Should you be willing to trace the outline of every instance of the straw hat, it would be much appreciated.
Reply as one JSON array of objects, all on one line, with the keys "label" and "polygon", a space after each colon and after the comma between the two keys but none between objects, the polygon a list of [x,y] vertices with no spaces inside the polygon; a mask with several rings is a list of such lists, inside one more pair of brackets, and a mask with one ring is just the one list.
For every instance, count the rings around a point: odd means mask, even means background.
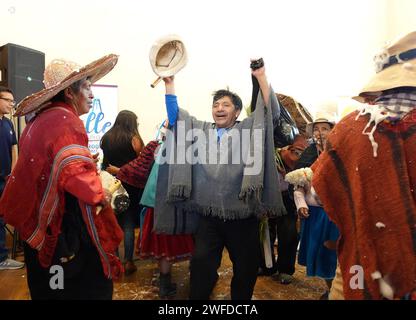
[{"label": "straw hat", "polygon": [[315,114],[315,121],[311,122],[306,125],[306,133],[311,137],[313,134],[313,128],[315,124],[320,123],[328,123],[331,127],[335,126],[336,120],[336,110],[337,105],[335,100],[328,100],[319,104],[319,109]]},{"label": "straw hat", "polygon": [[45,68],[44,75],[44,81],[45,89],[31,95],[22,100],[17,106],[17,109],[14,115],[17,116],[22,116],[34,112],[38,112],[47,106],[46,102],[47,102],[58,93],[79,80],[89,77],[91,82],[94,83],[103,77],[112,70],[117,63],[118,59],[118,56],[114,54],[109,54],[83,67],[73,62],[60,59],[55,59]]},{"label": "straw hat", "polygon": [[150,49],[149,58],[151,66],[156,75],[162,78],[169,77],[174,75],[184,67],[187,63],[187,52],[184,44],[180,37],[176,35],[167,35],[157,40]]},{"label": "straw hat", "polygon": [[300,103],[293,98],[289,96],[282,94],[276,94],[279,101],[283,106],[290,114],[294,120],[299,131],[301,135],[307,136],[306,129],[307,124],[313,121],[312,117],[308,110]]},{"label": "straw hat", "polygon": [[382,91],[399,87],[416,87],[416,30],[403,37],[392,45],[382,50],[382,52],[375,56],[376,72],[377,72],[366,86],[361,91],[359,96],[352,98],[360,102],[365,102],[380,95]]}]

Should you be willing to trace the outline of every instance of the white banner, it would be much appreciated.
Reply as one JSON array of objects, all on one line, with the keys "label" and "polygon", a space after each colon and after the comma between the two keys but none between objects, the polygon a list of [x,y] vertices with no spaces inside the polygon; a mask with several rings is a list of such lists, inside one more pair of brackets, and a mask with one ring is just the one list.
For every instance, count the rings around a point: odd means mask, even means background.
[{"label": "white banner", "polygon": [[102,137],[113,125],[118,113],[118,87],[114,85],[93,85],[92,90],[94,95],[93,106],[88,114],[81,116],[81,119],[84,123],[89,139],[89,148],[92,154],[99,152],[100,154],[100,158],[102,161],[102,151],[100,148],[100,141]]}]

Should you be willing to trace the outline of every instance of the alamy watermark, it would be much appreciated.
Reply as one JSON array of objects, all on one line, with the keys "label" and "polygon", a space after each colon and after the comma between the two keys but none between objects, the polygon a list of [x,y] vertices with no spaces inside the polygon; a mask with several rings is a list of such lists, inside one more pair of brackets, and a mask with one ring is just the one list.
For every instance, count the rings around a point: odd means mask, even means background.
[{"label": "alamy watermark", "polygon": [[175,140],[176,144],[164,144],[157,158],[158,164],[188,164],[193,165],[197,164],[220,165],[237,165],[244,164],[244,175],[258,175],[261,171],[264,159],[264,129],[243,129],[239,130],[234,128],[229,130],[219,140],[217,129],[185,129],[185,121],[177,121],[175,132],[168,130],[166,132],[166,141],[170,141]]},{"label": "alamy watermark", "polygon": [[363,290],[364,288],[364,271],[362,266],[358,265],[353,265],[352,267],[351,265],[349,272],[354,275],[350,278],[349,285],[349,287],[354,290],[358,289]]},{"label": "alamy watermark", "polygon": [[58,265],[52,265],[49,270],[49,273],[52,274],[51,279],[50,277],[49,285],[52,290],[63,290],[64,288],[64,270],[62,266]]}]

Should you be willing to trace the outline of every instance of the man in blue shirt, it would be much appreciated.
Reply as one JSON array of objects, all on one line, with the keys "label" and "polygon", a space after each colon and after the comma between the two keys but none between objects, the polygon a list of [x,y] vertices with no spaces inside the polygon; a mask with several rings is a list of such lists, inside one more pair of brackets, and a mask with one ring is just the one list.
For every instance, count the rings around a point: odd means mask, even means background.
[{"label": "man in blue shirt", "polygon": [[[16,162],[17,158],[17,141],[16,136],[12,122],[4,115],[10,114],[15,103],[12,91],[6,87],[0,86],[0,197],[5,186],[5,182]],[[21,269],[25,264],[8,258],[8,251],[5,247],[6,233],[3,219],[0,216],[0,270],[15,269]]]},{"label": "man in blue shirt", "polygon": [[[173,130],[166,140],[166,149],[177,148],[177,163],[173,160],[167,165],[162,161],[160,165],[157,185],[158,191],[155,210],[155,232],[169,234],[194,233],[195,246],[190,267],[190,300],[208,300],[218,278],[217,271],[221,263],[223,248],[227,249],[233,265],[233,277],[231,283],[231,300],[251,300],[256,280],[261,254],[260,249],[259,218],[264,215],[279,216],[285,213],[278,184],[278,178],[274,155],[273,132],[273,120],[279,119],[280,107],[274,93],[267,80],[264,66],[252,71],[252,75],[259,81],[260,92],[257,97],[256,112],[241,121],[237,121],[242,109],[242,100],[235,94],[227,90],[218,90],[213,94],[212,111],[213,122],[199,121],[178,106],[173,77],[164,78],[166,93],[165,99],[169,123]],[[248,172],[244,157],[248,154],[240,149],[252,145],[253,167],[260,170]],[[180,157],[184,155],[178,146],[183,147],[191,155],[198,151],[197,159],[182,163]],[[194,146],[187,145],[187,140],[194,142],[195,137],[197,142]],[[191,131],[179,132],[187,129]]]}]

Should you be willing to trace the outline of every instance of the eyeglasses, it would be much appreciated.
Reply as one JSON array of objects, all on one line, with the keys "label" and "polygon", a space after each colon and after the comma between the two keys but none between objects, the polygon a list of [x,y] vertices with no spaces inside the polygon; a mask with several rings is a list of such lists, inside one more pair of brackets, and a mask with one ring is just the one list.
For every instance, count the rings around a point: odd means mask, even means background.
[{"label": "eyeglasses", "polygon": [[0,97],[0,99],[4,100],[8,102],[13,106],[15,106],[16,102],[16,101],[6,98]]}]

